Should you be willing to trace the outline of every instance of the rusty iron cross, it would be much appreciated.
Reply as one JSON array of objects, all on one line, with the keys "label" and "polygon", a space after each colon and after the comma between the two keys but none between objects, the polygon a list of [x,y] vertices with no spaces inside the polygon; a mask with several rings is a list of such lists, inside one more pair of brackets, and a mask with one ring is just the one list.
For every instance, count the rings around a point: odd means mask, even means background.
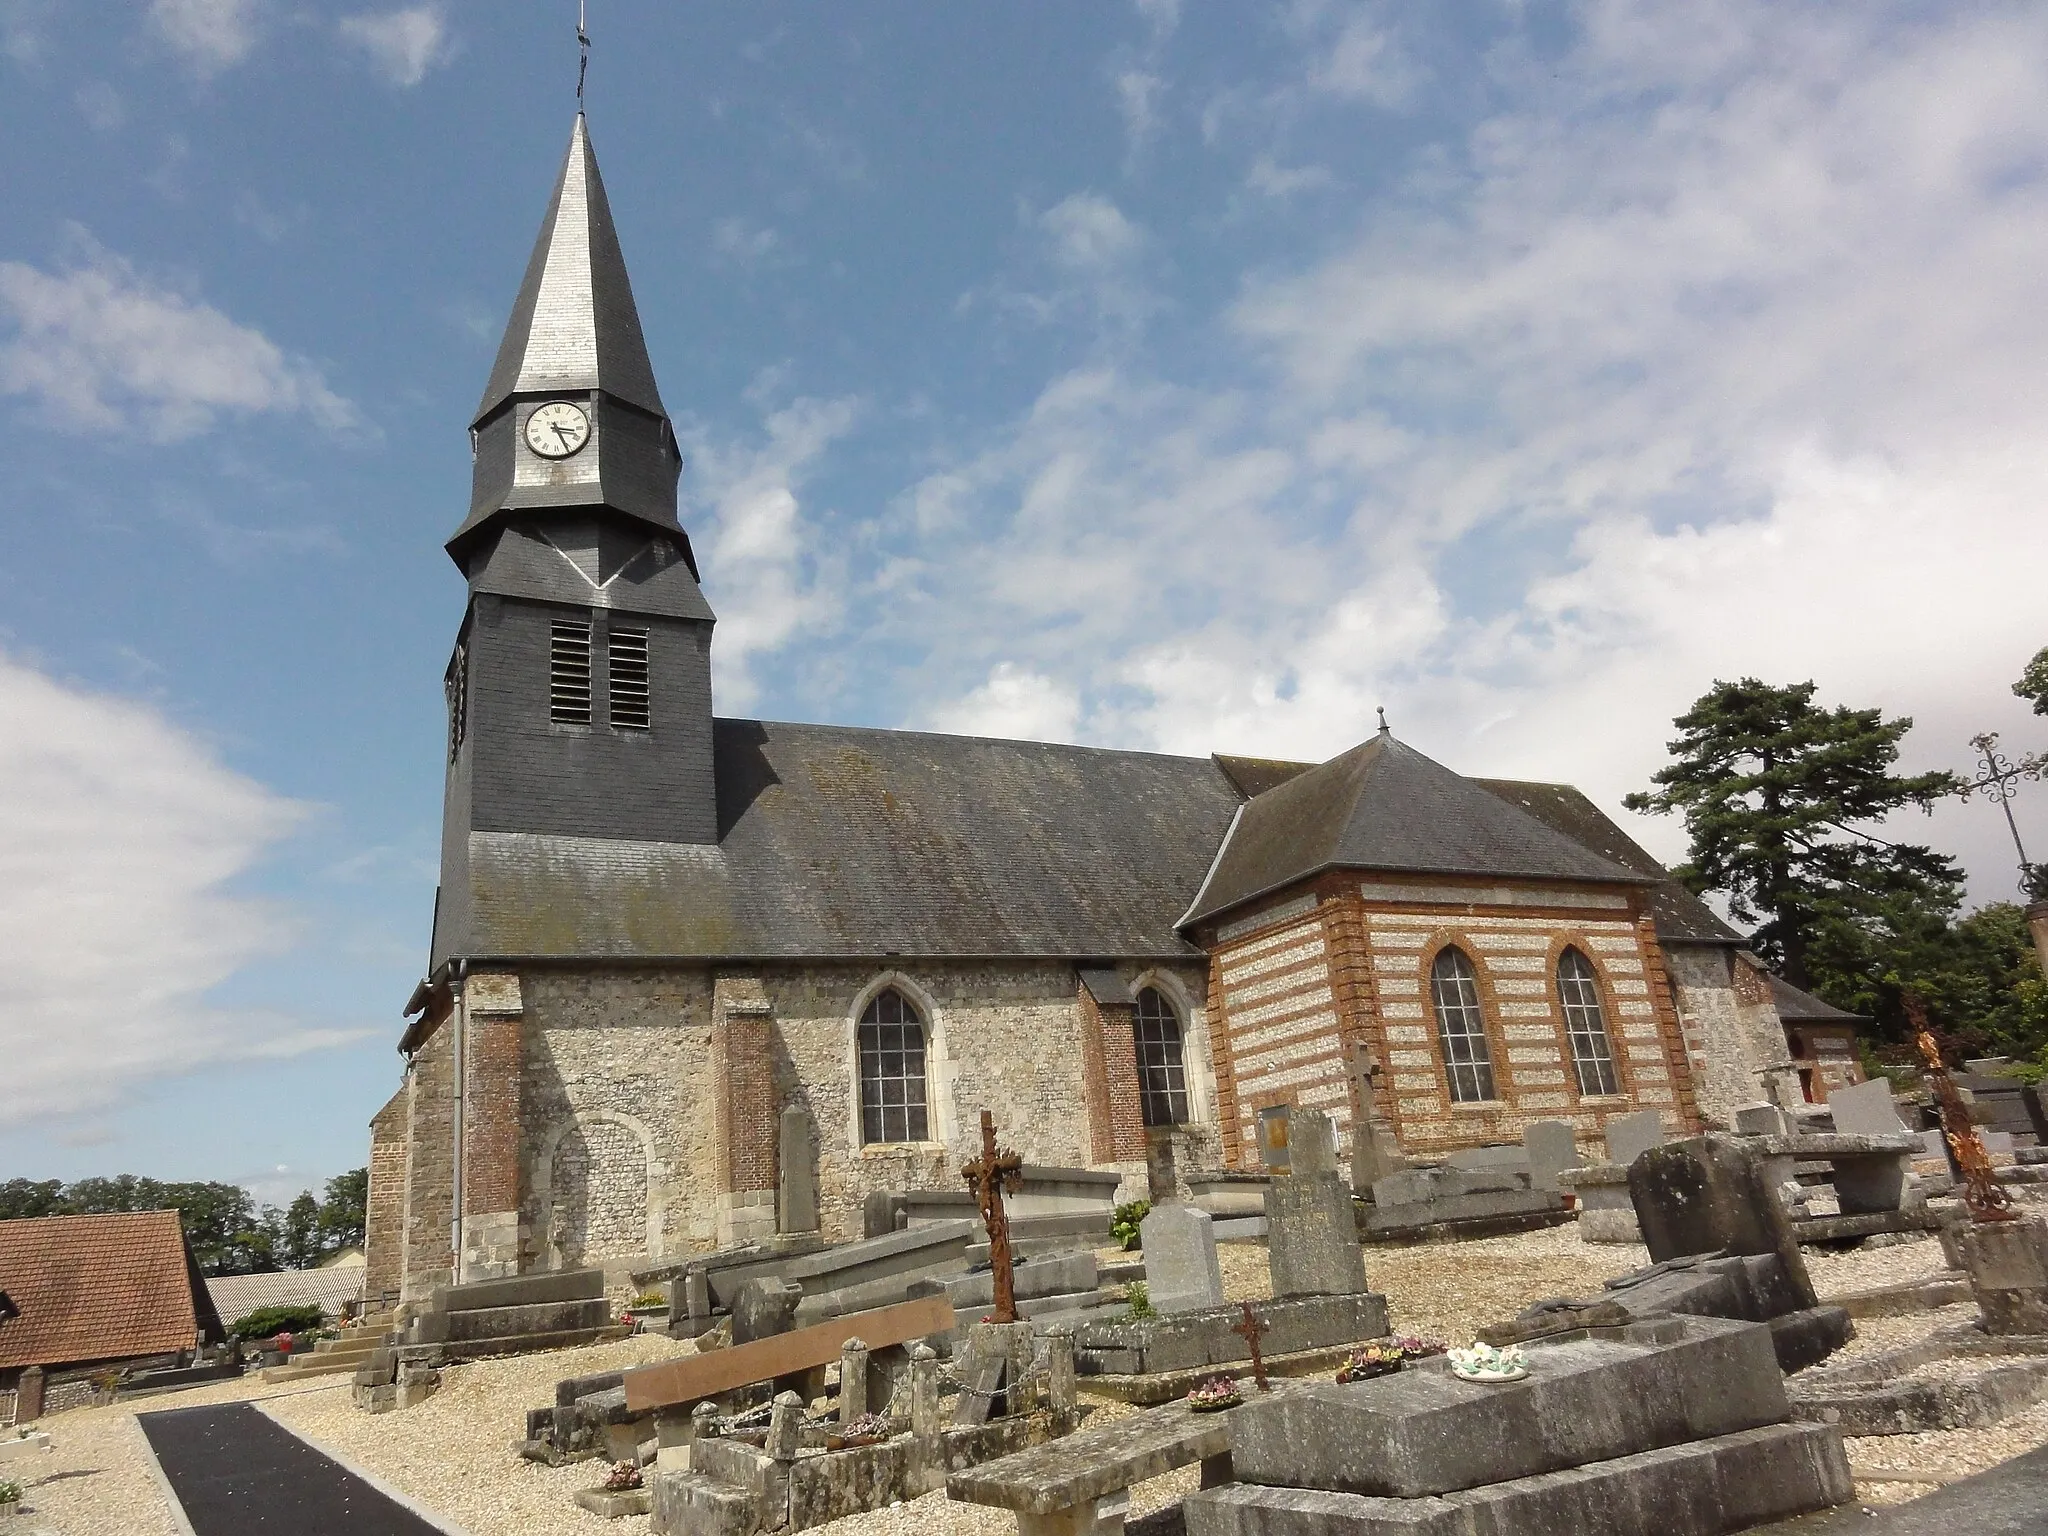
[{"label": "rusty iron cross", "polygon": [[1021,1184],[1021,1160],[1016,1153],[998,1148],[992,1113],[984,1108],[980,1117],[982,1156],[962,1166],[962,1175],[975,1195],[989,1237],[993,1290],[993,1317],[997,1323],[1017,1322],[1014,1293],[1013,1260],[1003,1194],[1016,1192]]},{"label": "rusty iron cross", "polygon": [[1944,1137],[1963,1176],[1963,1200],[1973,1220],[1981,1222],[2017,1219],[2019,1215],[2006,1191],[1997,1182],[1986,1149],[1942,1058],[1920,999],[1908,992],[1901,998],[1926,1067],[1924,1075],[1940,1110]]},{"label": "rusty iron cross", "polygon": [[1243,1301],[1242,1306],[1242,1321],[1230,1331],[1244,1338],[1248,1345],[1255,1383],[1261,1393],[1271,1391],[1259,1341],[1259,1336],[1271,1326],[1256,1316],[1252,1302]]}]

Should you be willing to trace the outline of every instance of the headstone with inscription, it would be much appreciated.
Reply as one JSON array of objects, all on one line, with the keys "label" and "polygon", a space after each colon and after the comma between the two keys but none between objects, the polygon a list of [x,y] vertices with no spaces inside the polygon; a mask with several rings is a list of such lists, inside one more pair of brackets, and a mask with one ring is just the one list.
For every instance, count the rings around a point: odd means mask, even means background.
[{"label": "headstone with inscription", "polygon": [[1264,1199],[1272,1292],[1276,1297],[1356,1294],[1366,1291],[1367,1284],[1353,1201],[1347,1181],[1330,1172],[1306,1177],[1275,1178],[1267,1188]]},{"label": "headstone with inscription", "polygon": [[778,1232],[803,1233],[818,1231],[820,1223],[813,1135],[810,1114],[800,1106],[792,1105],[782,1110],[779,1125],[778,1196]]},{"label": "headstone with inscription", "polygon": [[1339,1170],[1335,1127],[1329,1115],[1319,1110],[1295,1107],[1290,1120],[1290,1165],[1293,1176],[1303,1178],[1337,1174]]},{"label": "headstone with inscription", "polygon": [[1889,1136],[1907,1134],[1908,1128],[1898,1114],[1890,1083],[1883,1077],[1852,1086],[1836,1089],[1828,1096],[1828,1106],[1833,1115],[1836,1132],[1841,1134]]},{"label": "headstone with inscription", "polygon": [[1663,1143],[1666,1139],[1661,1112],[1652,1109],[1609,1118],[1604,1127],[1607,1161],[1625,1167],[1631,1165],[1640,1154]]},{"label": "headstone with inscription", "polygon": [[1554,1192],[1559,1189],[1557,1175],[1564,1169],[1580,1165],[1574,1126],[1566,1121],[1539,1121],[1525,1127],[1523,1140],[1528,1162],[1532,1189]]},{"label": "headstone with inscription", "polygon": [[1260,1109],[1257,1118],[1258,1143],[1262,1166],[1268,1175],[1277,1176],[1291,1174],[1291,1127],[1292,1105],[1280,1104]]}]

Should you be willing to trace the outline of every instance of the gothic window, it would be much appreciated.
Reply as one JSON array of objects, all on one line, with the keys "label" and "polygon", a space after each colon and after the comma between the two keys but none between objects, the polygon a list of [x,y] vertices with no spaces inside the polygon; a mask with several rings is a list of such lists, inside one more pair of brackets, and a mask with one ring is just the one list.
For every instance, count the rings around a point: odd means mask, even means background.
[{"label": "gothic window", "polygon": [[586,621],[557,621],[552,624],[549,684],[550,721],[560,723],[589,725],[591,717],[591,625]]},{"label": "gothic window", "polygon": [[879,993],[862,1013],[857,1029],[861,1103],[861,1131],[863,1144],[921,1142],[929,1140],[926,1081],[926,1041],[924,1024],[913,1004],[892,988]]},{"label": "gothic window", "polygon": [[450,762],[455,760],[466,736],[467,678],[468,665],[467,644],[465,640],[457,645],[445,680],[449,723],[448,753]]},{"label": "gothic window", "polygon": [[1189,1118],[1181,1026],[1175,1011],[1158,989],[1146,986],[1138,993],[1134,1023],[1134,1035],[1142,1119],[1146,1126],[1168,1126],[1185,1124]]},{"label": "gothic window", "polygon": [[1453,1102],[1477,1102],[1495,1099],[1494,1077],[1477,984],[1470,960],[1459,948],[1447,947],[1438,954],[1432,967],[1431,988],[1440,1044]]},{"label": "gothic window", "polygon": [[1575,948],[1566,948],[1558,961],[1557,982],[1566,1020],[1568,1038],[1581,1095],[1614,1095],[1620,1091],[1603,1009],[1594,971],[1586,957]]},{"label": "gothic window", "polygon": [[608,674],[610,723],[616,729],[646,730],[651,727],[649,680],[648,634],[646,630],[613,627],[608,634]]}]

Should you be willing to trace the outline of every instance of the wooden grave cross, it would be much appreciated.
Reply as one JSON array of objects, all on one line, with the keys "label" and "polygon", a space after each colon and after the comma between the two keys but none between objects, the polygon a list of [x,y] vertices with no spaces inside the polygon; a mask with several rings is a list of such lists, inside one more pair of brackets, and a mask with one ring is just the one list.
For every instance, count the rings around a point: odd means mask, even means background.
[{"label": "wooden grave cross", "polygon": [[1260,1393],[1271,1391],[1259,1342],[1259,1336],[1271,1326],[1256,1316],[1251,1301],[1243,1301],[1242,1306],[1242,1322],[1230,1331],[1244,1338],[1248,1345],[1255,1382]]},{"label": "wooden grave cross", "polygon": [[998,1149],[992,1113],[984,1108],[980,1115],[982,1157],[963,1166],[962,1175],[975,1195],[989,1237],[993,1292],[993,1318],[998,1323],[1017,1322],[1014,1292],[1013,1258],[1010,1243],[1008,1219],[1003,1203],[1004,1192],[1016,1192],[1021,1185],[1021,1160],[1015,1152]]}]

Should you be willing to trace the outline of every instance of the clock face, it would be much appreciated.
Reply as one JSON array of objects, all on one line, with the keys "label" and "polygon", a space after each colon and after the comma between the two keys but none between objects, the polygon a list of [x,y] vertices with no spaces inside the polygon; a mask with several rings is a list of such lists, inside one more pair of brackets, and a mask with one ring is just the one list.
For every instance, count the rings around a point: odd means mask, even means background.
[{"label": "clock face", "polygon": [[581,407],[571,402],[557,401],[541,405],[532,412],[526,421],[525,436],[528,447],[539,456],[554,459],[566,458],[578,452],[588,440],[590,433],[589,418]]}]

